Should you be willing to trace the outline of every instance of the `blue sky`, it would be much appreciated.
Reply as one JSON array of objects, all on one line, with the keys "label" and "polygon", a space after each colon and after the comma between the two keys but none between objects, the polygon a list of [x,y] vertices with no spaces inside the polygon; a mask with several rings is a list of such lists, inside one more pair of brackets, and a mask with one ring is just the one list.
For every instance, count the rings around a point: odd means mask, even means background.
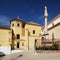
[{"label": "blue sky", "polygon": [[49,21],[53,18],[60,13],[60,0],[0,0],[0,25],[9,26],[9,24],[10,20],[16,18],[18,15],[20,19],[23,19],[23,21],[28,22],[32,21],[38,23],[42,25],[44,25],[44,10],[45,4],[48,8],[48,16],[49,14],[48,21]]}]

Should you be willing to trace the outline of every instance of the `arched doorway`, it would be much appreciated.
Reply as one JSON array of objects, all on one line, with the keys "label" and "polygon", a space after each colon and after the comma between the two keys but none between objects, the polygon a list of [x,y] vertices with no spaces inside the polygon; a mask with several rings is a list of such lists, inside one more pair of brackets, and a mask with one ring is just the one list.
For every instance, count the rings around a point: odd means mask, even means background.
[{"label": "arched doorway", "polygon": [[17,48],[19,48],[19,43],[17,43]]},{"label": "arched doorway", "polygon": [[37,39],[35,39],[34,48],[36,49],[37,48],[36,43],[37,43]]}]

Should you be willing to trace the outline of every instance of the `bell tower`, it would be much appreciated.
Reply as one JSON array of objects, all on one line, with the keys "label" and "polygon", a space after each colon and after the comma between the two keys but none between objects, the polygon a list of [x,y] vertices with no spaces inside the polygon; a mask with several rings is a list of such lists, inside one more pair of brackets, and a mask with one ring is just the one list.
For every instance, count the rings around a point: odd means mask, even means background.
[{"label": "bell tower", "polygon": [[15,48],[20,48],[21,46],[20,45],[23,34],[22,32],[24,32],[23,29],[25,23],[24,20],[23,22],[21,18],[20,20],[18,16],[16,19],[11,20],[10,24],[11,23],[12,34],[13,33],[12,35],[14,40],[13,39],[14,47]]},{"label": "bell tower", "polygon": [[47,26],[48,14],[47,7],[45,6],[44,14],[45,24],[44,29],[44,33],[47,34]]}]

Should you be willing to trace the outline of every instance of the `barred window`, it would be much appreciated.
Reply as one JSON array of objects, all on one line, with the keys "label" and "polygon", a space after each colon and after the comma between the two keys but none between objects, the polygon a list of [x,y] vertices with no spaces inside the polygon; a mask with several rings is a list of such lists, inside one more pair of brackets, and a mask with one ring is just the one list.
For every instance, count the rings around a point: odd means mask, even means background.
[{"label": "barred window", "polygon": [[20,39],[20,34],[17,34],[17,39]]},{"label": "barred window", "polygon": [[12,27],[14,27],[14,24],[12,24]]},{"label": "barred window", "polygon": [[35,30],[33,30],[33,34],[35,34]]},{"label": "barred window", "polygon": [[17,26],[19,27],[20,25],[18,22]]}]

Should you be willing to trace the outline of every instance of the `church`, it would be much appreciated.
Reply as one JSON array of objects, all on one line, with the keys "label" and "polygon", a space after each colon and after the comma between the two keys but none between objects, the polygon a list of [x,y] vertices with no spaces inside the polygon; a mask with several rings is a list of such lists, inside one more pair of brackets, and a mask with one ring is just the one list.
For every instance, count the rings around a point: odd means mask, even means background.
[{"label": "church", "polygon": [[8,28],[9,27],[5,27],[1,26],[0,29],[0,46],[11,46],[12,49],[16,49],[29,50],[33,50],[37,47],[35,46],[39,47],[41,44],[40,45],[41,41],[41,35],[40,35],[42,31],[42,26],[39,24],[32,22],[25,23],[24,21],[18,18],[11,20],[10,23],[10,27]]},{"label": "church", "polygon": [[47,22],[48,18],[48,13],[47,8],[45,5],[44,16],[45,22],[45,26],[44,27],[39,24],[38,24],[34,22],[32,22],[32,21],[27,23],[22,20],[23,19],[15,18],[17,19],[12,19],[10,22],[10,27],[0,26],[0,46],[8,47],[11,46],[11,49],[15,49],[28,50],[35,50],[36,48],[37,47],[38,47],[44,44],[48,45],[52,45],[54,41],[55,42],[59,44],[60,47],[60,14],[52,19],[50,22]]}]

